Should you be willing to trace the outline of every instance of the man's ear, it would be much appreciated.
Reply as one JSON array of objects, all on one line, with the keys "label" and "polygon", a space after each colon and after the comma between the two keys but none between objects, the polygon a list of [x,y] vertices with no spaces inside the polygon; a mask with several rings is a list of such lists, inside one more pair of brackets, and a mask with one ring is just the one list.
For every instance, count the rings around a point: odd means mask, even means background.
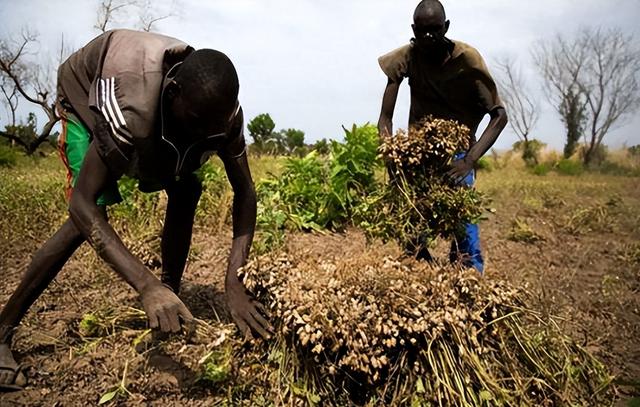
[{"label": "man's ear", "polygon": [[166,86],[164,91],[166,96],[169,100],[173,100],[179,95],[181,91],[181,87],[180,86],[175,80],[171,80]]},{"label": "man's ear", "polygon": [[444,35],[445,34],[447,33],[450,25],[450,20],[446,20],[445,23]]}]

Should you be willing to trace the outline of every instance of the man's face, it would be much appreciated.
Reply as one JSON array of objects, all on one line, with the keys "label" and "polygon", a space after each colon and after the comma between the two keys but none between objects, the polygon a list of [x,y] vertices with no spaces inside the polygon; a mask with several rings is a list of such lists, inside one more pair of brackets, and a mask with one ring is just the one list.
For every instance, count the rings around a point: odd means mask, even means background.
[{"label": "man's face", "polygon": [[185,98],[178,94],[169,104],[169,111],[167,116],[171,139],[181,145],[190,145],[216,134],[226,133],[228,126],[228,116],[227,112],[219,112],[214,109],[209,110],[203,107],[206,103],[200,103]]},{"label": "man's face", "polygon": [[203,158],[208,157],[210,152],[220,146],[220,141],[229,131],[231,124],[230,116],[234,113],[235,109],[231,111],[211,108],[209,103],[182,96],[179,92],[168,101],[166,120],[165,138],[175,146],[183,157],[182,169],[189,169],[198,168],[202,163]]},{"label": "man's face", "polygon": [[416,46],[426,51],[427,55],[432,55],[435,57],[439,57],[447,52],[447,43],[445,40],[445,35],[447,31],[449,23],[441,13],[435,13],[425,12],[414,19],[412,26],[414,33]]}]

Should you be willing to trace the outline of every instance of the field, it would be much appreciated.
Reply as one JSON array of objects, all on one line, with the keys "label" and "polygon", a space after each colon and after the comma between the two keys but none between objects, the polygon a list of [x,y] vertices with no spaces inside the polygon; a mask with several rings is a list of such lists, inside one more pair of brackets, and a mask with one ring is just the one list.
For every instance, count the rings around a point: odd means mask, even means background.
[{"label": "field", "polygon": [[[285,377],[269,343],[244,343],[231,323],[222,298],[223,276],[230,243],[230,191],[207,191],[201,202],[181,298],[201,322],[189,337],[177,335],[159,342],[152,341],[134,291],[117,278],[84,244],[26,316],[13,341],[18,360],[28,366],[29,385],[23,392],[0,394],[0,405],[95,405],[100,401],[121,405],[306,405],[320,402],[299,381],[291,382]],[[516,164],[506,163],[490,171],[480,171],[477,187],[492,200],[480,230],[487,263],[485,279],[504,280],[526,291],[528,304],[545,319],[551,319],[581,346],[602,361],[614,378],[617,405],[637,405],[640,391],[640,178],[587,172],[574,177],[551,172],[543,176],[535,175]],[[14,168],[0,168],[0,275],[0,304],[6,303],[34,251],[66,217],[62,187],[65,174],[55,155],[34,160],[22,157]],[[396,245],[367,240],[361,231],[350,227],[343,233],[289,233],[285,243],[289,256],[339,260],[357,254],[398,256],[400,251]],[[150,213],[162,214],[163,196],[147,199],[136,196],[135,201],[115,207],[109,215],[127,243],[149,266],[157,269],[161,216],[139,216]],[[253,157],[251,162],[254,179],[259,180],[281,168],[278,159]],[[435,252],[439,259],[447,258],[447,242],[437,242]]]}]

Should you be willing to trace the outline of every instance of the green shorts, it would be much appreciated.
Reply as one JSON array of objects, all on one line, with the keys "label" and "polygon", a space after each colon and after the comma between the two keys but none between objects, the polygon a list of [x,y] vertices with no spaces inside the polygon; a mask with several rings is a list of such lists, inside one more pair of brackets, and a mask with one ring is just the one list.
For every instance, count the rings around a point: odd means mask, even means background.
[{"label": "green shorts", "polygon": [[[61,113],[62,130],[58,142],[60,155],[64,164],[67,169],[67,180],[66,195],[68,200],[70,200],[73,188],[76,183],[85,157],[91,141],[91,136],[88,130],[76,116],[72,113],[65,111]],[[96,202],[98,206],[107,206],[121,202],[122,198],[119,192],[117,183],[115,181],[107,186]]]}]

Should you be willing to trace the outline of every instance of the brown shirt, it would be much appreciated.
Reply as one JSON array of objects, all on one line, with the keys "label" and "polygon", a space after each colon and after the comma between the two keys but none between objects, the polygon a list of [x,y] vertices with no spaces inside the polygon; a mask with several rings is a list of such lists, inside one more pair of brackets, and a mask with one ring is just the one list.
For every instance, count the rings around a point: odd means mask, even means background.
[{"label": "brown shirt", "polygon": [[[117,165],[128,174],[144,181],[158,185],[176,175],[178,164],[184,160],[184,154],[178,153],[163,139],[162,116],[168,114],[160,109],[163,90],[174,74],[178,65],[193,51],[192,47],[177,39],[159,34],[129,30],[112,30],[100,35],[72,55],[58,69],[58,100],[61,106],[76,113],[92,133],[98,121],[102,118],[109,124],[111,131],[111,146],[100,145],[98,149],[102,156],[109,155],[116,149],[124,158],[124,162]],[[209,142],[216,150],[229,149],[236,154],[244,148],[241,122],[237,137],[230,139],[225,135]],[[187,167],[190,172],[200,163],[196,160]],[[242,115],[238,113],[236,120],[242,120]]]},{"label": "brown shirt", "polygon": [[495,109],[503,106],[498,96],[496,86],[479,52],[474,48],[460,41],[453,41],[453,49],[449,58],[441,67],[428,64],[418,52],[418,48],[408,44],[381,56],[378,61],[383,72],[393,81],[401,82],[406,76],[409,80],[411,100],[409,124],[413,125],[429,114],[437,118],[456,120],[470,128],[472,140],[475,143],[475,133],[479,124],[485,115]]}]

